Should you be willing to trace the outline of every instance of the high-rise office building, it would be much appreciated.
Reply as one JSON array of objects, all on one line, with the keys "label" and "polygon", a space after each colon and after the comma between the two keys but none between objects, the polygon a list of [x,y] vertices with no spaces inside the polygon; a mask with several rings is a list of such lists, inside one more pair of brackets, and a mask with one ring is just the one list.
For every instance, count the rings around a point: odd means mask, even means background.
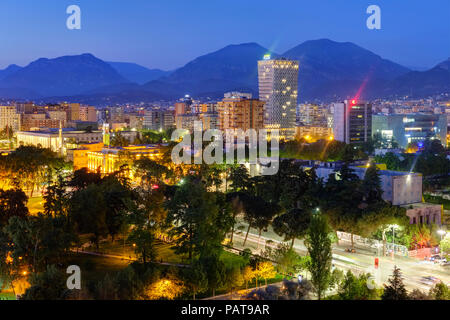
[{"label": "high-rise office building", "polygon": [[269,55],[265,55],[264,60],[258,61],[259,99],[265,102],[264,113],[264,118],[265,128],[269,130],[276,129],[280,129],[280,138],[289,139],[293,139],[295,133],[296,111],[298,92],[298,79],[299,63],[298,61],[283,59],[271,59]]},{"label": "high-rise office building", "polygon": [[352,100],[346,100],[340,103],[334,103],[332,107],[334,111],[333,122],[333,129],[334,139],[340,141],[347,143],[358,143],[367,142],[371,136],[372,120],[372,106],[370,103],[359,101],[354,99]]}]

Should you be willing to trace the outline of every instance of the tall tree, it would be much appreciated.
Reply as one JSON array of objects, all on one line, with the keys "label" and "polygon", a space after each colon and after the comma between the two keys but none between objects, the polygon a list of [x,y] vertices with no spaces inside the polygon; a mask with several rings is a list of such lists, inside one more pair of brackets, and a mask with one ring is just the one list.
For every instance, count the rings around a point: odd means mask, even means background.
[{"label": "tall tree", "polygon": [[169,233],[174,236],[177,253],[187,253],[190,261],[195,254],[204,255],[209,255],[222,250],[221,244],[226,234],[231,227],[230,219],[231,213],[230,207],[226,205],[225,199],[214,193],[207,191],[205,186],[198,177],[190,176],[185,178],[185,182],[179,187],[172,198],[167,201],[166,206],[168,212],[167,219],[168,223],[172,226]]},{"label": "tall tree", "polygon": [[305,245],[308,251],[310,257],[310,261],[307,267],[312,277],[311,281],[317,294],[319,300],[320,300],[330,284],[331,274],[331,267],[332,257],[331,240],[329,235],[330,231],[330,228],[324,216],[320,214],[314,214],[311,219],[310,226],[307,233],[305,241]]},{"label": "tall tree", "polygon": [[11,217],[16,216],[21,218],[25,218],[29,213],[27,206],[28,197],[26,195],[21,189],[0,190],[0,229],[6,225]]},{"label": "tall tree", "polygon": [[151,230],[144,226],[138,226],[132,230],[128,238],[128,240],[134,243],[135,247],[135,251],[138,256],[140,261],[145,265],[149,262],[152,262],[156,260],[157,254],[155,243],[155,237]]},{"label": "tall tree", "polygon": [[384,292],[382,296],[382,300],[407,300],[408,298],[408,294],[403,283],[403,280],[402,275],[400,269],[395,266],[393,272],[392,276],[387,280],[389,284],[384,286]]},{"label": "tall tree", "polygon": [[245,191],[250,191],[252,188],[251,178],[248,171],[245,167],[244,165],[234,165],[236,166],[231,166],[230,171],[230,180],[231,178],[232,182],[230,185],[231,189],[236,192],[240,191],[247,192]]},{"label": "tall tree", "polygon": [[192,263],[190,268],[183,269],[183,279],[186,284],[191,290],[193,294],[193,299],[195,300],[197,294],[202,292],[206,290],[208,286],[208,278],[207,274],[204,269],[203,265],[197,260]]},{"label": "tall tree", "polygon": [[304,211],[300,209],[293,209],[277,217],[276,217],[272,223],[273,231],[280,236],[284,236],[284,241],[291,241],[290,249],[294,246],[294,242],[296,238],[301,238],[305,235],[310,223],[310,213]]},{"label": "tall tree", "polygon": [[49,181],[43,197],[45,202],[44,203],[44,213],[51,216],[55,217],[60,216],[67,216],[68,200],[68,193],[66,189],[67,183],[65,178],[60,171],[57,174],[57,178],[55,182]]},{"label": "tall tree", "polygon": [[100,238],[106,236],[108,233],[108,227],[106,223],[107,207],[101,186],[94,184],[90,184],[84,189],[78,191],[73,194],[70,201],[69,214],[69,219],[79,233],[90,233],[94,236],[90,239],[95,243],[98,248]]},{"label": "tall tree", "polygon": [[223,262],[222,262],[217,254],[213,254],[208,256],[204,256],[200,258],[200,262],[202,265],[207,276],[208,283],[208,287],[212,292],[213,296],[215,296],[215,291],[223,285],[226,279],[225,276],[226,272],[226,268]]},{"label": "tall tree", "polygon": [[381,182],[378,171],[379,171],[374,162],[371,162],[365,173],[364,179],[362,180],[362,184],[361,186],[363,194],[364,200],[369,206],[383,202],[382,195],[383,195],[383,191],[381,187]]}]

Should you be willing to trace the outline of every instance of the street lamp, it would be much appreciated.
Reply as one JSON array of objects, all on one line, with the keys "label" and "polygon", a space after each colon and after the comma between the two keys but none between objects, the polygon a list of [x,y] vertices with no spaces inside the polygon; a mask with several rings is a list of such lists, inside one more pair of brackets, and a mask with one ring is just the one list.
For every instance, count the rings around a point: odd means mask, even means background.
[{"label": "street lamp", "polygon": [[442,241],[444,236],[446,233],[446,231],[444,230],[438,230],[437,232],[441,237],[441,241]]}]

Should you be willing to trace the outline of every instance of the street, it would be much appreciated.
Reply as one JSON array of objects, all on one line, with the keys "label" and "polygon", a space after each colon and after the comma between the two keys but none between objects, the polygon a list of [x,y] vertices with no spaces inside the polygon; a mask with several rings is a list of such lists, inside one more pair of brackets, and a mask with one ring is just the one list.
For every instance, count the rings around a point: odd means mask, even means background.
[{"label": "street", "polygon": [[[333,264],[344,271],[350,270],[355,273],[371,273],[374,277],[378,287],[387,282],[392,273],[394,266],[400,267],[404,280],[404,284],[408,290],[419,289],[427,292],[433,285],[429,280],[428,283],[423,282],[422,277],[432,276],[437,278],[446,284],[450,284],[450,268],[412,258],[396,256],[394,257],[386,257],[378,256],[379,262],[378,269],[375,269],[375,258],[377,257],[374,253],[367,250],[357,248],[355,253],[349,253],[344,250],[350,246],[333,244]],[[270,230],[260,237],[251,229],[247,239],[246,247],[250,247],[253,253],[263,250],[265,246],[276,248],[279,243],[283,243],[282,239]],[[238,231],[234,233],[234,246],[240,249],[244,248],[242,244],[247,226],[244,222],[240,222],[244,227],[242,232]],[[302,241],[297,239],[294,245],[294,249],[301,255],[305,255],[307,251]]]}]

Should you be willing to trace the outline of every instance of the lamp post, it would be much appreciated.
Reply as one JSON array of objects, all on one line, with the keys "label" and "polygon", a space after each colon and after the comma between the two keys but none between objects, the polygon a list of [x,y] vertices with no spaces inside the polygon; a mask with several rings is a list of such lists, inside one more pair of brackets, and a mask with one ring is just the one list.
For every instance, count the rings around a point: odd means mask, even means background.
[{"label": "lamp post", "polygon": [[442,241],[444,236],[446,235],[446,231],[444,230],[438,230],[437,232],[441,237],[441,241]]}]

